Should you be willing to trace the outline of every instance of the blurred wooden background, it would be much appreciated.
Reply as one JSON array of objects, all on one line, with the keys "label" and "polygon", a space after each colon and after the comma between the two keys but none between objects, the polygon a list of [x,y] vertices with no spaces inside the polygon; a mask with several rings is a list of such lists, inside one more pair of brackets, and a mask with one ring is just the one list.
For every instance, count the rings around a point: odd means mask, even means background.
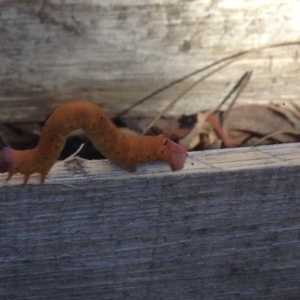
[{"label": "blurred wooden background", "polygon": [[[98,103],[112,116],[130,105],[140,98],[174,80],[225,56],[266,44],[298,39],[300,31],[300,5],[299,1],[269,0],[238,1],[222,0],[192,0],[188,1],[172,0],[39,0],[32,1],[14,0],[0,0],[0,103],[1,107],[0,122],[41,121],[58,105],[69,100],[84,98]],[[181,100],[170,113],[193,113],[217,104],[244,72],[251,69],[254,73],[250,83],[239,100],[240,103],[251,102],[263,103],[271,101],[297,101],[300,93],[299,76],[299,45],[268,50],[250,55],[228,67],[201,84]],[[195,80],[195,76],[138,107],[131,113],[154,115]]]}]

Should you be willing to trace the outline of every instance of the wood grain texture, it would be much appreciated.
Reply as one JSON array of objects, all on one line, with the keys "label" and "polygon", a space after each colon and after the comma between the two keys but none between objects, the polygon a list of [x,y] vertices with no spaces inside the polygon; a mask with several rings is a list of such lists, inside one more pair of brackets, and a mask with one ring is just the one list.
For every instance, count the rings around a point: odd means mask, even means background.
[{"label": "wood grain texture", "polygon": [[[44,1],[0,0],[0,52],[1,64],[0,73],[1,83],[0,88],[1,122],[32,121],[41,121],[55,108],[66,101],[86,99],[101,105],[110,115],[114,115],[138,99],[174,80],[225,56],[265,44],[298,39],[300,27],[298,13],[300,8],[298,1],[270,0],[259,1],[197,0],[184,1],[176,0],[137,0],[133,1],[115,0],[48,0]],[[239,101],[243,103],[253,101],[263,103],[276,100],[280,102],[297,100],[300,91],[299,78],[299,47],[294,46],[269,50],[247,57],[231,66],[209,79],[187,95],[174,109],[171,113],[194,113],[198,110],[210,108],[220,101],[245,71],[253,70],[254,74],[249,85]],[[194,82],[195,77],[171,89],[144,105],[137,108],[135,113],[154,115],[182,91]]]},{"label": "wood grain texture", "polygon": [[169,171],[167,165],[156,163],[141,166],[135,174],[130,174],[106,161],[83,162],[85,169],[65,168],[63,161],[56,164],[44,186],[37,185],[38,177],[33,178],[30,185],[21,186],[21,175],[7,184],[1,175],[0,228],[0,299],[179,299],[298,299],[300,274],[299,208],[300,150],[299,143],[286,145],[199,152],[191,154],[184,170],[173,173]]}]

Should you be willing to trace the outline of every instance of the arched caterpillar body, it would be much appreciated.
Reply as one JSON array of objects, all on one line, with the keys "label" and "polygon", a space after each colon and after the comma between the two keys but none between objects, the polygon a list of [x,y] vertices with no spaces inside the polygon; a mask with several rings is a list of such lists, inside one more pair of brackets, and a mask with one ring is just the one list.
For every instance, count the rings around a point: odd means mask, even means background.
[{"label": "arched caterpillar body", "polygon": [[83,129],[96,149],[111,161],[120,165],[131,172],[135,171],[135,165],[138,163],[159,160],[167,161],[173,171],[183,168],[187,153],[186,149],[167,138],[163,135],[153,136],[132,136],[126,135],[118,131],[102,109],[98,106],[89,102],[70,102],[59,107],[50,115],[43,128],[38,144],[35,149],[27,150],[14,150],[8,147],[3,148],[0,152],[0,173],[8,172],[7,181],[11,178],[13,174],[18,173],[24,174],[24,184],[26,184],[31,174],[36,173],[41,173],[41,183],[43,183],[48,173],[55,162],[58,158],[65,144],[67,134],[79,128]]}]

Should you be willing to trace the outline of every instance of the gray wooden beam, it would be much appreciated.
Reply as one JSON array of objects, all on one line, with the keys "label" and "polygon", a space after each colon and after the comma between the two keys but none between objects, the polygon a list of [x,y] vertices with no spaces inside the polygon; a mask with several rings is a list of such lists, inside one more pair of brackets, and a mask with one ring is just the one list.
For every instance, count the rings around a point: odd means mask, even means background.
[{"label": "gray wooden beam", "polygon": [[62,161],[55,165],[44,185],[37,185],[38,177],[34,176],[28,185],[21,185],[21,177],[17,176],[9,184],[4,183],[5,176],[1,175],[0,228],[0,299],[11,299],[185,299],[298,299],[300,288],[300,244],[299,237],[300,223],[300,148],[298,144],[281,145],[191,153],[184,170],[177,172],[170,172],[167,166],[161,163],[143,165],[133,175],[105,161],[86,161],[81,169],[66,167]]},{"label": "gray wooden beam", "polygon": [[[0,57],[1,61],[0,74],[0,122],[44,121],[48,114],[54,109],[66,101],[87,99],[103,106],[112,117],[139,99],[173,81],[226,56],[267,44],[299,39],[298,2],[281,0],[274,1],[264,0],[251,2],[244,0],[237,1],[193,0],[186,1],[162,0],[157,1],[149,0],[67,0],[28,1],[20,0],[0,0]],[[191,114],[202,109],[208,109],[218,104],[246,71],[253,70],[251,81],[239,99],[239,103],[258,103],[298,101],[300,92],[299,77],[299,46],[275,48],[248,56],[208,79],[178,102],[170,113],[174,115],[180,113]],[[199,78],[195,76],[134,109],[133,113],[140,114],[155,115]]]}]

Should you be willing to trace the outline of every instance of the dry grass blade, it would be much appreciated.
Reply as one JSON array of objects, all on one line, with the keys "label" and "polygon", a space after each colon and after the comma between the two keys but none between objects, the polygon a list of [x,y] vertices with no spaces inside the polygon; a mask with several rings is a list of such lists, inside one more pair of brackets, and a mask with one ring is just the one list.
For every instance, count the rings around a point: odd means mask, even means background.
[{"label": "dry grass blade", "polygon": [[230,91],[224,98],[217,107],[216,109],[219,110],[227,101],[235,92],[239,87],[244,80],[248,73],[249,72],[245,72],[243,76],[240,79]]},{"label": "dry grass blade", "polygon": [[122,116],[132,110],[132,109],[148,100],[171,87],[195,75],[200,73],[213,67],[225,61],[233,59],[246,53],[247,53],[247,51],[243,51],[227,57],[223,58],[208,65],[202,68],[192,72],[180,78],[173,81],[165,86],[162,87],[158,89],[144,97],[140,99],[136,102],[115,116],[115,118],[118,118]]},{"label": "dry grass blade", "polygon": [[153,120],[146,128],[143,132],[142,134],[144,135],[163,115],[174,106],[176,102],[177,102],[190,91],[207,78],[209,77],[218,71],[224,68],[232,62],[230,61],[226,63],[225,63],[197,80],[189,87],[185,90],[177,97],[168,104]]},{"label": "dry grass blade", "polygon": [[232,108],[240,95],[247,85],[251,77],[252,73],[252,71],[248,72],[246,72],[245,76],[243,76],[242,80],[238,83],[240,83],[238,87],[237,92],[230,104],[228,108],[225,112],[223,116],[222,121],[224,121],[229,114]]},{"label": "dry grass blade", "polygon": [[276,136],[280,134],[287,134],[296,135],[300,135],[300,130],[292,130],[288,131],[284,130],[279,130],[275,132],[273,132],[265,136],[258,140],[254,143],[253,142],[252,146],[256,146],[263,145],[265,141]]},{"label": "dry grass blade", "polygon": [[242,51],[232,55],[223,58],[208,65],[204,67],[194,71],[178,79],[173,81],[165,86],[162,87],[158,89],[144,97],[140,99],[126,109],[120,112],[115,118],[121,117],[123,115],[127,113],[135,107],[141,104],[150,99],[156,95],[189,78],[195,75],[211,68],[224,62],[229,60],[230,62],[231,63],[249,54],[261,51],[265,49],[272,48],[288,46],[296,45],[300,45],[300,40],[296,40],[296,41],[285,42],[268,44],[260,47],[248,50]]},{"label": "dry grass blade", "polygon": [[[178,101],[185,95],[200,83],[215,73],[224,68],[232,62],[230,61],[226,63],[225,63],[197,80],[189,87],[185,90],[162,110],[145,129],[142,134],[144,135],[169,109],[171,109],[174,104]],[[232,90],[233,91],[227,95],[231,95],[237,88],[239,90],[238,91],[232,102],[229,107],[228,111],[232,108],[235,102],[238,98],[247,85],[252,74],[252,70],[251,72],[246,72],[238,82]],[[207,117],[208,116],[216,111],[220,105],[217,105],[219,106],[211,110],[207,113]],[[221,104],[223,104],[230,96],[222,100]]]},{"label": "dry grass blade", "polygon": [[296,130],[300,130],[300,116],[299,112],[295,110],[295,106],[291,106],[294,107],[294,109],[290,109],[287,107],[282,107],[274,105],[270,105],[270,108],[276,112],[282,115],[293,125]]},{"label": "dry grass blade", "polygon": [[76,153],[74,153],[65,159],[64,161],[67,162],[70,160],[71,160],[78,155],[85,145],[86,144],[82,143],[79,148],[74,152]]}]

